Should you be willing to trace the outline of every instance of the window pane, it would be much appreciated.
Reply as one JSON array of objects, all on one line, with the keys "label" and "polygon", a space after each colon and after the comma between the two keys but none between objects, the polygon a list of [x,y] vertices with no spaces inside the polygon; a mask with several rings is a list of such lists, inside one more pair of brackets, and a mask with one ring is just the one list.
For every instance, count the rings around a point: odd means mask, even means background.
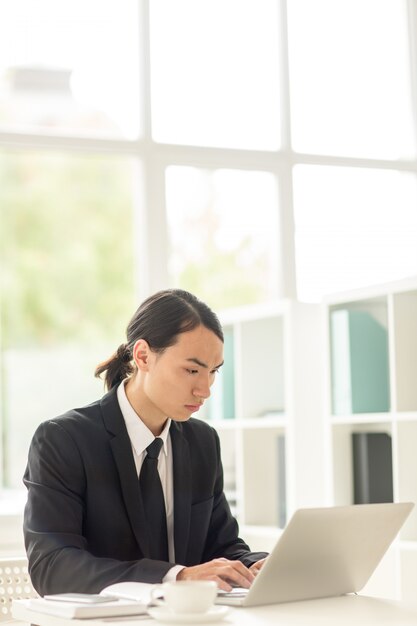
[{"label": "window pane", "polygon": [[415,153],[410,90],[410,75],[405,0],[337,0],[292,0],[288,3],[290,72],[293,146],[297,151],[363,157],[391,158],[406,157]]},{"label": "window pane", "polygon": [[347,290],[372,284],[395,280],[417,273],[417,180],[414,174],[380,170],[315,166],[296,166],[294,173],[294,188],[298,295],[301,299],[310,301],[319,300],[323,294]]},{"label": "window pane", "polygon": [[4,429],[5,453],[3,460],[4,482],[9,486],[20,487],[29,440],[39,422],[74,406],[94,400],[103,393],[103,383],[94,378],[95,365],[109,356],[124,338],[124,330],[134,306],[132,222],[133,213],[132,186],[133,163],[126,159],[89,156],[77,157],[47,153],[14,154],[3,152],[0,156],[0,219],[2,225],[0,239],[1,290],[0,295],[1,317],[0,337],[1,381],[1,422]]},{"label": "window pane", "polygon": [[166,180],[168,221],[171,251],[169,268],[175,285],[193,291],[206,300],[216,309],[257,302],[269,301],[278,297],[278,257],[279,243],[277,186],[275,177],[269,173],[226,170],[207,171],[191,167],[167,167]]},{"label": "window pane", "polygon": [[194,145],[273,150],[280,146],[280,136],[278,71],[278,13],[276,0],[155,0],[151,0],[151,56],[153,137],[158,141]]},{"label": "window pane", "polygon": [[123,0],[122,9],[119,0],[57,2],[53,0],[14,0],[0,3],[0,125],[8,129],[56,131],[71,131],[93,136],[101,135],[131,138],[137,137],[139,120],[138,19],[135,0]]}]

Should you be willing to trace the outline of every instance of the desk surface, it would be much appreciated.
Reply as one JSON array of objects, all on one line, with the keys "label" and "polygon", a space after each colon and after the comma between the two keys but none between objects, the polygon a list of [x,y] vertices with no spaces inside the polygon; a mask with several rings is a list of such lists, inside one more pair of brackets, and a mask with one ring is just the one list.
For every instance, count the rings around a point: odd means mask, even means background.
[{"label": "desk surface", "polygon": [[[348,595],[339,597],[248,608],[231,608],[224,620],[214,623],[220,626],[302,626],[306,625],[335,626],[364,626],[371,625],[396,626],[417,625],[417,603],[412,605],[395,601],[357,595]],[[14,606],[13,614],[20,621],[45,626],[130,626],[138,622],[142,626],[158,625],[157,621],[144,616],[140,617],[112,618],[81,620],[72,620],[36,613],[25,606],[24,600]]]}]

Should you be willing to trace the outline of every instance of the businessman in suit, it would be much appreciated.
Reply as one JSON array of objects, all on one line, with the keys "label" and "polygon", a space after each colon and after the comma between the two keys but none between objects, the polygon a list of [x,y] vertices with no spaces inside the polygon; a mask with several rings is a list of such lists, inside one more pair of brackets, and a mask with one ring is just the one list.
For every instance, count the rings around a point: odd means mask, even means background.
[{"label": "businessman in suit", "polygon": [[[202,421],[191,417],[209,396],[216,373],[223,363],[223,333],[218,319],[208,306],[189,293],[181,290],[165,290],[150,297],[140,306],[127,328],[127,340],[109,359],[98,366],[96,375],[104,374],[108,393],[99,401],[40,424],[33,438],[24,479],[29,493],[24,518],[24,534],[32,582],[40,595],[69,591],[94,593],[113,583],[124,581],[156,583],[171,580],[207,579],[216,581],[220,589],[230,590],[232,585],[249,587],[264,561],[266,553],[253,553],[238,535],[238,526],[231,513],[223,492],[223,477],[218,435],[214,429]],[[148,506],[155,507],[156,487],[150,496],[144,492],[142,477],[156,440],[161,447],[157,457],[157,487],[161,492],[163,512],[156,522],[151,520]],[[156,529],[162,539],[155,539]]]}]

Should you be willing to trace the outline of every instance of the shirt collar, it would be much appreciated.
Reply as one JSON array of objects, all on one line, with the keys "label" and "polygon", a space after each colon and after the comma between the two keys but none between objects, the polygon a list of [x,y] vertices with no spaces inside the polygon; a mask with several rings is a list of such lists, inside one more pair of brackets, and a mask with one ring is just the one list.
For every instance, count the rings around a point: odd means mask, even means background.
[{"label": "shirt collar", "polygon": [[[142,454],[148,446],[152,443],[155,438],[153,434],[133,408],[126,395],[125,387],[126,379],[119,385],[117,392],[117,396],[120,408],[126,425],[127,431],[133,447],[137,455]],[[168,418],[163,430],[159,436],[163,441],[163,450],[166,456],[168,453],[167,443],[171,419]]]}]

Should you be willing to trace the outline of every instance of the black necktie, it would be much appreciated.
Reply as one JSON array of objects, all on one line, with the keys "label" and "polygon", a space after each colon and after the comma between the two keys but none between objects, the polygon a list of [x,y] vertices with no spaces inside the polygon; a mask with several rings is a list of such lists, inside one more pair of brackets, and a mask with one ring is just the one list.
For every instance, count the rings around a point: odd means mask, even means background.
[{"label": "black necktie", "polygon": [[158,457],[164,441],[160,438],[155,438],[153,442],[146,448],[147,454],[144,459],[141,469],[139,479],[139,483],[143,501],[147,524],[150,543],[150,557],[154,559],[169,561],[167,534],[166,513],[164,497],[161,483],[158,471]]}]

